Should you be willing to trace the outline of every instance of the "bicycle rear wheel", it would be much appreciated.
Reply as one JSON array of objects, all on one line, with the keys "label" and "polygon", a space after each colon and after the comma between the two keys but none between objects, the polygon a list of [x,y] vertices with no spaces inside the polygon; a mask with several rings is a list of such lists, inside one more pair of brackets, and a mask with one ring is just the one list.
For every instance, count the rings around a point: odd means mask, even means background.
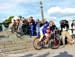
[{"label": "bicycle rear wheel", "polygon": [[49,44],[50,48],[55,49],[59,48],[60,44],[60,38],[58,37],[53,38],[55,39],[51,39]]}]

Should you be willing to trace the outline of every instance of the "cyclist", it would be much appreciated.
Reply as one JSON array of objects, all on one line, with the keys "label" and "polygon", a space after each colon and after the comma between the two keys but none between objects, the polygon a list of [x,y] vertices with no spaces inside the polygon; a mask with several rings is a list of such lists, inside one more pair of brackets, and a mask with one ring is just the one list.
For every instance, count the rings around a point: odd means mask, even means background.
[{"label": "cyclist", "polygon": [[45,35],[47,39],[46,39],[45,43],[48,44],[49,39],[50,41],[51,36],[51,34],[54,39],[54,34],[57,29],[54,23],[55,22],[51,20],[48,24],[48,22],[44,22],[46,23],[40,28],[40,37],[39,41],[41,41],[41,38],[42,40]]},{"label": "cyclist", "polygon": [[40,32],[40,37],[39,41],[41,41],[46,33],[46,30],[49,25],[49,24],[46,20],[42,26],[41,25]]}]

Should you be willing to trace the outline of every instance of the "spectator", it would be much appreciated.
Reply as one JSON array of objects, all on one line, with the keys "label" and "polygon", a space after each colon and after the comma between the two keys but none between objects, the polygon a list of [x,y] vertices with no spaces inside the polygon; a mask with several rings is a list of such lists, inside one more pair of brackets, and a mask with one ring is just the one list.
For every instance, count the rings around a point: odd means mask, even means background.
[{"label": "spectator", "polygon": [[12,33],[13,31],[13,23],[10,23],[9,25],[9,29]]},{"label": "spectator", "polygon": [[16,21],[14,20],[12,20],[14,21],[9,24],[9,28],[12,33],[16,31],[16,27],[15,29],[16,25]]},{"label": "spectator", "polygon": [[33,17],[30,17],[29,19],[29,23],[31,36],[35,36],[36,27],[35,22],[33,19]]},{"label": "spectator", "polygon": [[16,16],[11,20],[11,21],[13,25],[13,30],[12,28],[13,32],[16,32],[18,28],[20,18]]},{"label": "spectator", "polygon": [[36,21],[36,31],[38,38],[40,35],[40,25],[41,23],[38,18]]},{"label": "spectator", "polygon": [[23,27],[22,29],[23,24],[23,20],[20,19],[19,22],[18,28],[18,32],[22,35],[23,35]]},{"label": "spectator", "polygon": [[59,37],[59,33],[57,28],[56,25],[55,25],[53,20],[52,19],[49,23],[51,33],[51,37],[54,38],[55,37],[55,33],[57,37]]},{"label": "spectator", "polygon": [[17,19],[16,22],[15,28],[16,32],[18,32],[18,28],[20,21],[20,19]]},{"label": "spectator", "polygon": [[72,36],[70,35],[68,31],[69,27],[68,21],[67,20],[63,20],[63,22],[61,22],[61,27],[62,33],[61,31],[62,38],[63,46],[65,46],[65,38],[67,37],[69,45],[70,44],[74,43],[73,42]]},{"label": "spectator", "polygon": [[75,21],[74,19],[71,25],[72,29],[72,34],[74,34],[75,36]]},{"label": "spectator", "polygon": [[29,24],[27,20],[25,18],[23,21],[23,26],[22,26],[24,34],[29,34]]},{"label": "spectator", "polygon": [[49,25],[50,27],[51,32],[55,32],[53,31],[57,28],[56,25],[55,25],[53,20],[51,20]]}]

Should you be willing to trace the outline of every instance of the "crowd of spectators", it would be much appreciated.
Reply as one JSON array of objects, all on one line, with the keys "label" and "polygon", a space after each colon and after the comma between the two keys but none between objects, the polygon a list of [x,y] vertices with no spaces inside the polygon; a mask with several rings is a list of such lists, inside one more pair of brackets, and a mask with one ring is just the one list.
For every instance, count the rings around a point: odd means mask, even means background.
[{"label": "crowd of spectators", "polygon": [[9,23],[9,27],[11,30],[11,32],[19,32],[31,35],[31,36],[35,36],[35,35],[39,36],[40,34],[40,28],[41,22],[38,18],[36,21],[32,18],[34,17],[30,17],[27,19],[21,19],[18,17],[14,17],[11,21],[10,25]]},{"label": "crowd of spectators", "polygon": [[[38,19],[36,20],[32,18],[34,17],[30,17],[27,19],[22,19],[18,17],[14,17],[11,21],[10,25],[9,26],[10,30],[11,28],[11,32],[20,32],[21,34],[25,34],[23,33],[28,34],[31,36],[38,36],[39,38],[41,31],[40,33],[40,28],[45,24],[43,23]],[[72,30],[69,29],[69,25],[68,20],[62,20],[60,23],[60,29],[61,27],[60,34],[62,38],[63,44],[65,44],[65,40],[64,42],[65,37],[67,37],[69,42],[73,42],[72,34],[73,35],[74,34],[75,36],[75,21],[74,19],[71,25],[72,29]],[[54,23],[54,21],[51,22]],[[48,23],[46,20],[45,21]],[[50,19],[50,21],[51,21],[51,20]],[[55,25],[56,25],[56,24],[55,23]],[[52,29],[53,29],[53,28],[52,27]],[[58,29],[59,29],[59,28],[58,27]]]}]

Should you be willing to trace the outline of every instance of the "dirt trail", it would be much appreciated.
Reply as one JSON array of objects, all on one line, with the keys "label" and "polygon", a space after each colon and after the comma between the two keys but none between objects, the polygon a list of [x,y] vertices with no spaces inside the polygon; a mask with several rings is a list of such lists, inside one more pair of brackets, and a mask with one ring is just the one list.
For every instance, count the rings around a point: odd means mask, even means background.
[{"label": "dirt trail", "polygon": [[[61,46],[57,49],[53,49],[49,48],[40,50],[35,50],[33,47],[33,43],[32,45],[33,41],[33,39],[36,37],[32,38],[28,37],[30,36],[24,36],[24,38],[22,39],[16,37],[15,34],[12,34],[10,33],[6,35],[6,34],[7,33],[4,32],[0,33],[0,35],[4,35],[5,36],[9,35],[9,37],[0,39],[0,57],[3,57],[1,56],[6,57],[52,57],[56,56],[59,57],[63,55],[65,56],[63,57],[68,57],[73,55],[73,57],[75,57],[74,53],[75,55],[75,44],[71,45],[67,45],[64,47]],[[2,49],[3,48],[5,49]]]}]

